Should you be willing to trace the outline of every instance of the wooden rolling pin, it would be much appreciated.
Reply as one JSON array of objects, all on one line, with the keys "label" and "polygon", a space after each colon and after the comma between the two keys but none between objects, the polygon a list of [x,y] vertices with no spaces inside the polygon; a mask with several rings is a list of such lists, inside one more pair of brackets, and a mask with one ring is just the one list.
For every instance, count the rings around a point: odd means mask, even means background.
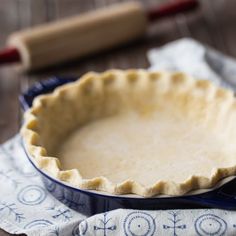
[{"label": "wooden rolling pin", "polygon": [[181,12],[193,9],[198,5],[196,0],[180,0],[146,11],[145,11],[140,3],[136,2],[128,2],[120,4],[116,4],[111,6],[86,13],[77,16],[54,22],[38,26],[34,28],[14,33],[9,37],[7,42],[10,47],[0,52],[0,64],[15,62],[21,62],[25,70],[33,70],[38,69],[72,59],[79,58],[102,50],[111,48],[118,45],[135,39],[145,33],[148,23],[163,17],[175,14]]}]

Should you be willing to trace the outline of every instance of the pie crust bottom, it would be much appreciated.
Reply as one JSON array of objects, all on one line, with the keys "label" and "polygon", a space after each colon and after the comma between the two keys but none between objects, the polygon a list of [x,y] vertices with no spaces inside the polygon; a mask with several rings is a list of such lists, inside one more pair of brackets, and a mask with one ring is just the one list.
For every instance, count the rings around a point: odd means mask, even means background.
[{"label": "pie crust bottom", "polygon": [[167,114],[155,112],[147,116],[136,112],[127,112],[92,122],[72,133],[59,147],[58,153],[56,154],[59,158],[63,168],[67,170],[75,168],[80,170],[80,174],[87,179],[103,176],[117,184],[128,179],[133,180],[147,186],[152,186],[157,180],[174,181],[181,183],[190,177],[193,174],[210,178],[212,168],[231,167],[234,163],[234,153],[236,153],[236,146],[225,142],[224,133],[217,133],[209,131],[201,124],[197,125],[190,121],[171,116]]}]

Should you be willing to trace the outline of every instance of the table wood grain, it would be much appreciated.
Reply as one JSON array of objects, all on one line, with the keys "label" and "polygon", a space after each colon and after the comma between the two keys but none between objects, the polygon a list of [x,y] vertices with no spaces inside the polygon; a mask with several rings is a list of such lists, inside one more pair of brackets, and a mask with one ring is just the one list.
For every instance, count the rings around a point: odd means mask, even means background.
[{"label": "table wood grain", "polygon": [[[150,26],[146,35],[143,39],[103,53],[88,57],[86,59],[74,61],[63,65],[52,67],[40,72],[28,74],[22,73],[17,66],[8,66],[0,67],[0,143],[2,143],[17,133],[20,127],[22,116],[18,100],[19,94],[35,82],[49,77],[53,75],[68,75],[79,76],[90,70],[101,71],[111,68],[146,68],[149,66],[146,55],[148,49],[159,46],[182,37],[192,37],[219,50],[232,56],[236,57],[236,13],[235,15],[236,4],[236,0],[201,0],[201,9],[195,12],[188,14],[180,14],[174,17],[160,21]],[[8,35],[13,31],[32,27],[39,24],[56,20],[69,16],[74,15],[117,2],[124,2],[124,0],[44,0],[0,0],[0,47],[4,47],[5,41]],[[161,0],[140,0],[146,8],[167,1]],[[10,235],[0,229],[0,236]]]}]

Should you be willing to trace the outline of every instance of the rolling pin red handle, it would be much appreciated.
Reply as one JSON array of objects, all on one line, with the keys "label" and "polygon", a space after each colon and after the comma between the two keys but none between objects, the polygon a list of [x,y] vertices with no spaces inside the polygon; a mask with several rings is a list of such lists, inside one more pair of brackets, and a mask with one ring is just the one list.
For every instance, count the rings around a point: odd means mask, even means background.
[{"label": "rolling pin red handle", "polygon": [[[147,10],[147,18],[149,22],[152,22],[165,17],[171,16],[178,13],[189,11],[194,9],[199,5],[197,0],[176,0],[174,1],[166,4],[151,8],[151,9]],[[2,64],[11,63],[22,62],[20,53],[17,48],[11,47],[9,48],[3,49],[0,53],[0,65]]]},{"label": "rolling pin red handle", "polygon": [[147,16],[149,21],[152,22],[165,17],[172,16],[179,13],[190,11],[196,9],[199,5],[199,1],[197,0],[175,0],[175,1],[163,4],[162,5],[150,8],[147,12]]},{"label": "rolling pin red handle", "polygon": [[13,63],[22,61],[21,60],[21,56],[17,48],[7,48],[0,51],[0,64]]}]

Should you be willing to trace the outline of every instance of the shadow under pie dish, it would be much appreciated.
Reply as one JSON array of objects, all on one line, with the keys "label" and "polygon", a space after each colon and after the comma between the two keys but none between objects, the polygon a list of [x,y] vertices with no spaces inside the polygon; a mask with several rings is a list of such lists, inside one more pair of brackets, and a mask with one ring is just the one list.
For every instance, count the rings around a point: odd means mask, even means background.
[{"label": "shadow under pie dish", "polygon": [[236,130],[234,126],[236,119],[236,103],[232,92],[218,87],[207,81],[196,80],[182,73],[154,72],[148,72],[144,70],[113,70],[102,73],[88,73],[76,82],[65,85],[57,89],[51,94],[39,96],[34,100],[33,105],[25,114],[25,121],[21,131],[27,152],[31,155],[36,166],[51,176],[76,188],[107,192],[113,195],[134,194],[146,197],[150,197],[162,194],[178,196],[183,195],[192,190],[213,187],[222,178],[236,174],[236,147],[233,142],[236,137]]}]

